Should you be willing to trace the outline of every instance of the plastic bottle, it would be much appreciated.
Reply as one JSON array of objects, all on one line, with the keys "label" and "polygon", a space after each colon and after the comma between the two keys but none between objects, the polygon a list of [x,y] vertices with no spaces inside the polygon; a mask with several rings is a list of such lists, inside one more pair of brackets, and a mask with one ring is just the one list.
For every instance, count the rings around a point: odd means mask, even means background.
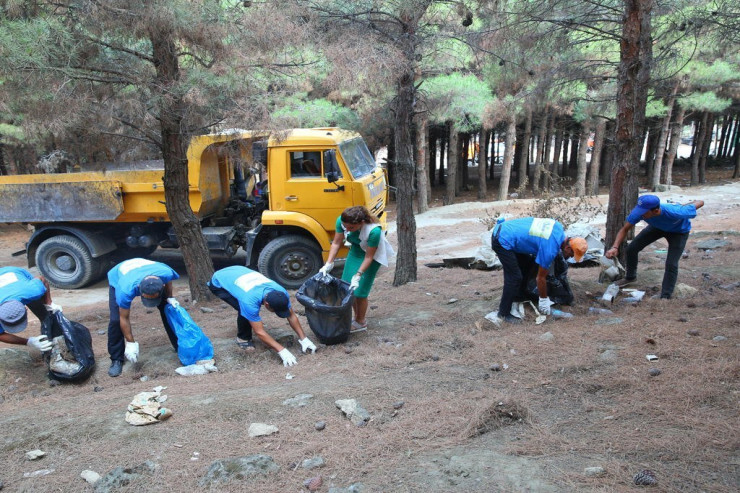
[{"label": "plastic bottle", "polygon": [[573,318],[573,314],[556,309],[551,309],[551,316],[554,318],[562,319],[563,318]]},{"label": "plastic bottle", "polygon": [[590,307],[589,309],[589,313],[592,314],[599,314],[597,315],[606,314],[613,314],[613,311],[610,310],[605,308],[594,307]]}]

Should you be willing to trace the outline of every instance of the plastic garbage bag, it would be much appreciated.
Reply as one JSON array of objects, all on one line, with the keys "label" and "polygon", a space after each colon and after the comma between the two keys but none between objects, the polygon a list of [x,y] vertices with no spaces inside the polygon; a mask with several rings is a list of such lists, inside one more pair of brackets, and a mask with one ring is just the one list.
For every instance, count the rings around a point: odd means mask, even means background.
[{"label": "plastic garbage bag", "polygon": [[165,307],[165,315],[169,323],[176,335],[178,340],[178,356],[182,364],[187,366],[195,363],[200,360],[208,360],[213,359],[213,347],[211,342],[182,306],[173,306],[169,304]]},{"label": "plastic garbage bag", "polygon": [[[546,279],[547,287],[547,295],[554,304],[569,305],[573,302],[574,296],[569,283],[567,275],[569,266],[562,254],[558,254],[555,259]],[[527,282],[527,295],[531,301],[536,302],[539,300],[539,292],[537,286],[536,277],[538,269],[531,269]]]},{"label": "plastic garbage bag", "polygon": [[602,255],[598,260],[600,266],[599,283],[609,282],[613,282],[623,277],[626,271],[617,258],[610,259]]},{"label": "plastic garbage bag", "polygon": [[309,326],[321,343],[329,345],[343,343],[348,339],[352,321],[352,306],[354,299],[348,283],[332,276],[318,273],[304,283],[296,293],[296,299],[304,306]]},{"label": "plastic garbage bag", "polygon": [[[565,232],[567,237],[582,237],[587,241],[588,248],[579,265],[579,266],[586,266],[590,261],[593,266],[592,262],[597,261],[599,257],[603,256],[605,252],[605,247],[600,235],[598,228],[587,224],[580,223],[576,223],[569,226]],[[576,264],[575,259],[571,257],[567,262],[571,264]]]},{"label": "plastic garbage bag", "polygon": [[44,321],[40,332],[53,342],[53,348],[45,357],[49,370],[49,377],[64,381],[81,381],[89,377],[95,368],[95,360],[90,332],[84,325],[68,320],[60,310],[49,315]]},{"label": "plastic garbage bag", "polygon": [[501,269],[502,265],[492,248],[491,243],[492,230],[488,230],[480,234],[479,237],[481,241],[481,245],[475,252],[473,264],[480,264],[484,265],[489,269]]}]

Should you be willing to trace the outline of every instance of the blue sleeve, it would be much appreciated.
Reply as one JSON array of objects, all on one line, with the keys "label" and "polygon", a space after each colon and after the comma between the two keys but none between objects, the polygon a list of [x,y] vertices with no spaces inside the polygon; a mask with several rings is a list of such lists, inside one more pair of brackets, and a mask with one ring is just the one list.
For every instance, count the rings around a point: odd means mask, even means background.
[{"label": "blue sleeve", "polygon": [[694,204],[688,204],[686,205],[680,206],[678,213],[681,217],[688,219],[695,218],[697,214],[696,207]]},{"label": "blue sleeve", "polygon": [[641,221],[643,216],[631,213],[627,216],[626,221],[633,225],[635,225]]}]

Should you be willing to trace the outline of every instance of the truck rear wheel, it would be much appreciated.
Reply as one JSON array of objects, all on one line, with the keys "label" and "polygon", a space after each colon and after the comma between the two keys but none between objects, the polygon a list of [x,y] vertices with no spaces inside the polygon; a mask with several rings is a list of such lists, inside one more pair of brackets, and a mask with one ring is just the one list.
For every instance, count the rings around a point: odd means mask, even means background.
[{"label": "truck rear wheel", "polygon": [[261,251],[258,261],[258,268],[261,273],[287,289],[297,289],[308,279],[317,272],[322,265],[322,257],[320,248],[315,241],[300,235],[285,235],[277,238],[268,243]]},{"label": "truck rear wheel", "polygon": [[84,287],[98,278],[101,272],[100,262],[92,256],[83,242],[74,236],[64,235],[49,238],[43,241],[37,249],[35,258],[36,264],[44,277],[54,286],[59,288],[74,289]]}]

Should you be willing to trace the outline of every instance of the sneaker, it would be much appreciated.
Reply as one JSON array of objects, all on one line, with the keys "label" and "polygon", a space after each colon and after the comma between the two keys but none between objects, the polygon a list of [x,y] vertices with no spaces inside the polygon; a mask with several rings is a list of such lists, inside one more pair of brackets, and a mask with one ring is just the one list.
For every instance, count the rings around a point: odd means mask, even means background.
[{"label": "sneaker", "polygon": [[503,317],[503,321],[515,325],[522,324],[522,320],[512,315],[505,315],[507,316]]},{"label": "sneaker", "polygon": [[108,373],[110,377],[117,377],[121,375],[122,371],[123,362],[118,360],[114,360],[113,362],[112,360]]},{"label": "sneaker", "polygon": [[623,288],[631,285],[636,282],[636,278],[623,278],[616,281],[615,280],[615,284],[620,288]]}]

